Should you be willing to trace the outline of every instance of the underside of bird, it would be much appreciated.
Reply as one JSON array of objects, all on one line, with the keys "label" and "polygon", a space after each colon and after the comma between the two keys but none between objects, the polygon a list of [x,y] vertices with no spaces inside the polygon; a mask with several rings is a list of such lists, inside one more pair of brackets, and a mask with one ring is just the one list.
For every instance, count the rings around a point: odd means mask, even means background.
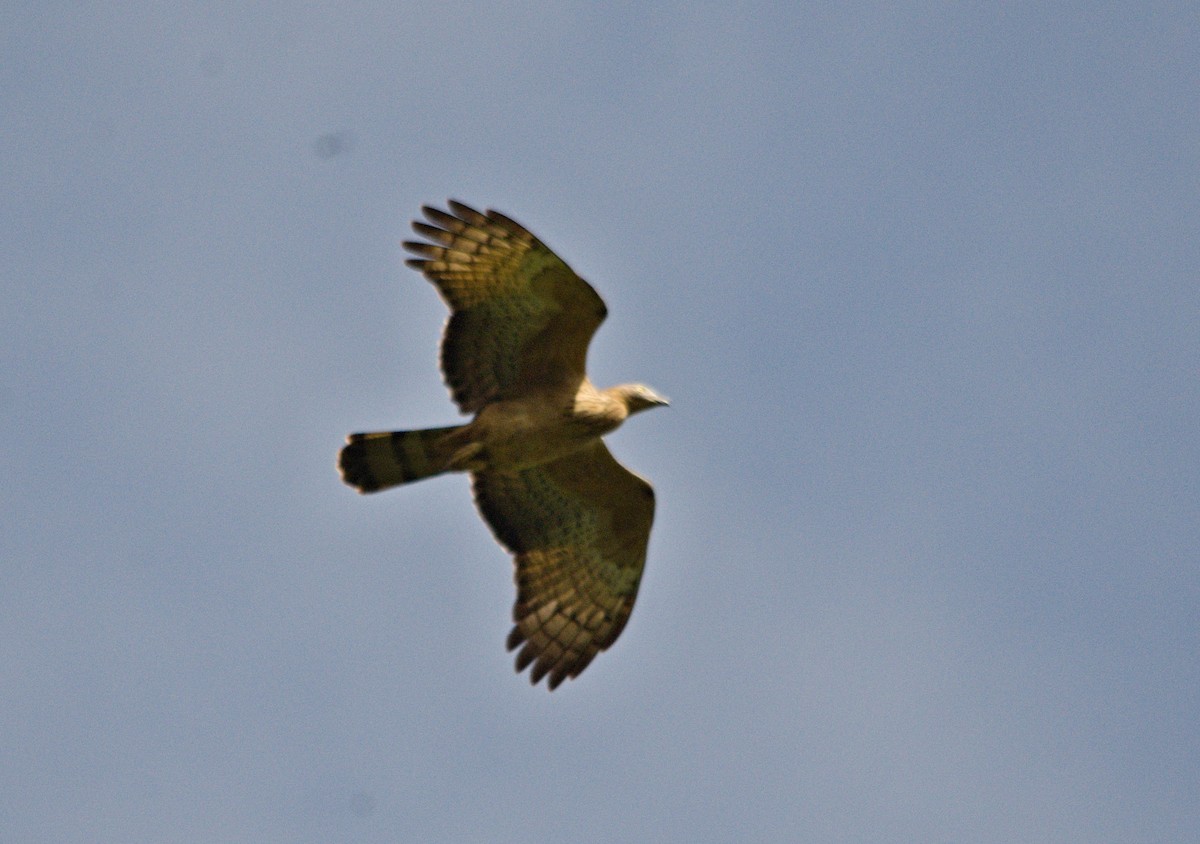
[{"label": "underside of bird", "polygon": [[529,669],[533,684],[546,677],[549,689],[577,676],[620,635],[630,617],[645,562],[654,509],[654,493],[649,483],[616,462],[601,438],[636,412],[668,403],[644,385],[630,384],[599,390],[586,378],[587,345],[608,311],[596,291],[524,227],[497,211],[482,212],[451,200],[448,211],[425,207],[427,222],[415,222],[412,228],[429,242],[409,241],[403,246],[417,257],[406,261],[433,283],[452,312],[441,342],[441,366],[459,411],[475,416],[468,424],[419,430],[351,434],[339,455],[338,467],[345,483],[366,494],[452,471],[470,472],[477,507],[498,541],[514,556],[517,596],[507,648],[517,651],[516,670]]}]

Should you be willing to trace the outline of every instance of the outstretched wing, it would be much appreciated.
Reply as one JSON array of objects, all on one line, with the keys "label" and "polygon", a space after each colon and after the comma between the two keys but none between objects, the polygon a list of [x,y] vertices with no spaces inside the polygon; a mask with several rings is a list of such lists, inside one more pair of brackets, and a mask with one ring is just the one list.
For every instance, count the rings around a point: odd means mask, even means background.
[{"label": "outstretched wing", "polygon": [[433,282],[452,311],[441,346],[441,365],[454,399],[464,413],[476,412],[494,399],[511,397],[545,386],[573,391],[584,378],[588,343],[606,314],[605,305],[594,289],[524,227],[493,209],[482,213],[453,200],[448,203],[451,214],[428,206],[422,209],[430,223],[413,222],[414,231],[432,242],[405,241],[404,247],[418,257],[405,261]]},{"label": "outstretched wing", "polygon": [[532,664],[531,681],[535,684],[548,674],[550,690],[583,671],[599,651],[607,649],[618,637],[630,616],[644,567],[654,508],[654,494],[651,485],[619,464],[601,441],[585,450],[520,473],[478,473],[472,477],[477,505],[499,541],[515,555],[517,597],[508,649],[520,648],[515,665],[519,672]]}]

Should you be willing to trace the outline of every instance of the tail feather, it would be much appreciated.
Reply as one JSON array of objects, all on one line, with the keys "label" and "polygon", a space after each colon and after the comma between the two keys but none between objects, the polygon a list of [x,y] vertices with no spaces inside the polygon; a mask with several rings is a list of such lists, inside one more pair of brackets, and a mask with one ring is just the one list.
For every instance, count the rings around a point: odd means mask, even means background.
[{"label": "tail feather", "polygon": [[339,456],[338,467],[344,482],[365,494],[440,474],[450,469],[449,462],[456,450],[449,435],[460,430],[462,426],[409,431],[360,433],[350,435]]}]

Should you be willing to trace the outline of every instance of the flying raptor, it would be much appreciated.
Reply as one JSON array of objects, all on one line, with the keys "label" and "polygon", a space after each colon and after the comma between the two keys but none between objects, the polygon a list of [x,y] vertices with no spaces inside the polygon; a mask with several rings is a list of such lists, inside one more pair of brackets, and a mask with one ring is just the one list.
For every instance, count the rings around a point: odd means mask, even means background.
[{"label": "flying raptor", "polygon": [[549,690],[580,674],[598,653],[615,643],[630,616],[645,563],[654,510],[654,492],[649,483],[617,463],[602,440],[630,415],[668,402],[643,384],[627,384],[598,390],[586,376],[586,349],[608,310],[595,290],[523,226],[495,210],[480,211],[451,200],[448,212],[424,206],[427,222],[414,221],[413,230],[429,242],[407,241],[402,245],[417,257],[405,261],[434,284],[451,311],[441,342],[441,369],[459,410],[475,417],[468,424],[424,430],[350,434],[337,462],[344,482],[365,494],[448,472],[470,472],[477,507],[499,542],[514,555],[517,595],[507,649],[517,650],[516,671],[531,667],[532,684],[547,676]]}]

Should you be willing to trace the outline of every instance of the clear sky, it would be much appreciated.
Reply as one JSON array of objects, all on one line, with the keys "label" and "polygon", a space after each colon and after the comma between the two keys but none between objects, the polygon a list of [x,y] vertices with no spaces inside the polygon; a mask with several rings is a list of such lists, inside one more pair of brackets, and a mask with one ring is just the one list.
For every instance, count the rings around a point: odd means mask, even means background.
[{"label": "clear sky", "polygon": [[[197,4],[8,3],[0,14],[0,420],[4,433],[0,559],[0,842],[1179,842],[1200,830],[1200,16],[1196,3],[477,3]],[[597,383],[643,380],[673,400],[609,438],[617,457],[656,484],[659,510],[637,609],[618,644],[552,695],[515,674],[504,645],[514,593],[509,560],[477,517],[461,475],[361,498],[339,482],[333,460],[346,432],[450,424],[457,419],[435,365],[444,309],[431,285],[403,266],[400,244],[420,206],[450,197],[501,210],[527,225],[597,287],[610,306],[589,360]]]}]

